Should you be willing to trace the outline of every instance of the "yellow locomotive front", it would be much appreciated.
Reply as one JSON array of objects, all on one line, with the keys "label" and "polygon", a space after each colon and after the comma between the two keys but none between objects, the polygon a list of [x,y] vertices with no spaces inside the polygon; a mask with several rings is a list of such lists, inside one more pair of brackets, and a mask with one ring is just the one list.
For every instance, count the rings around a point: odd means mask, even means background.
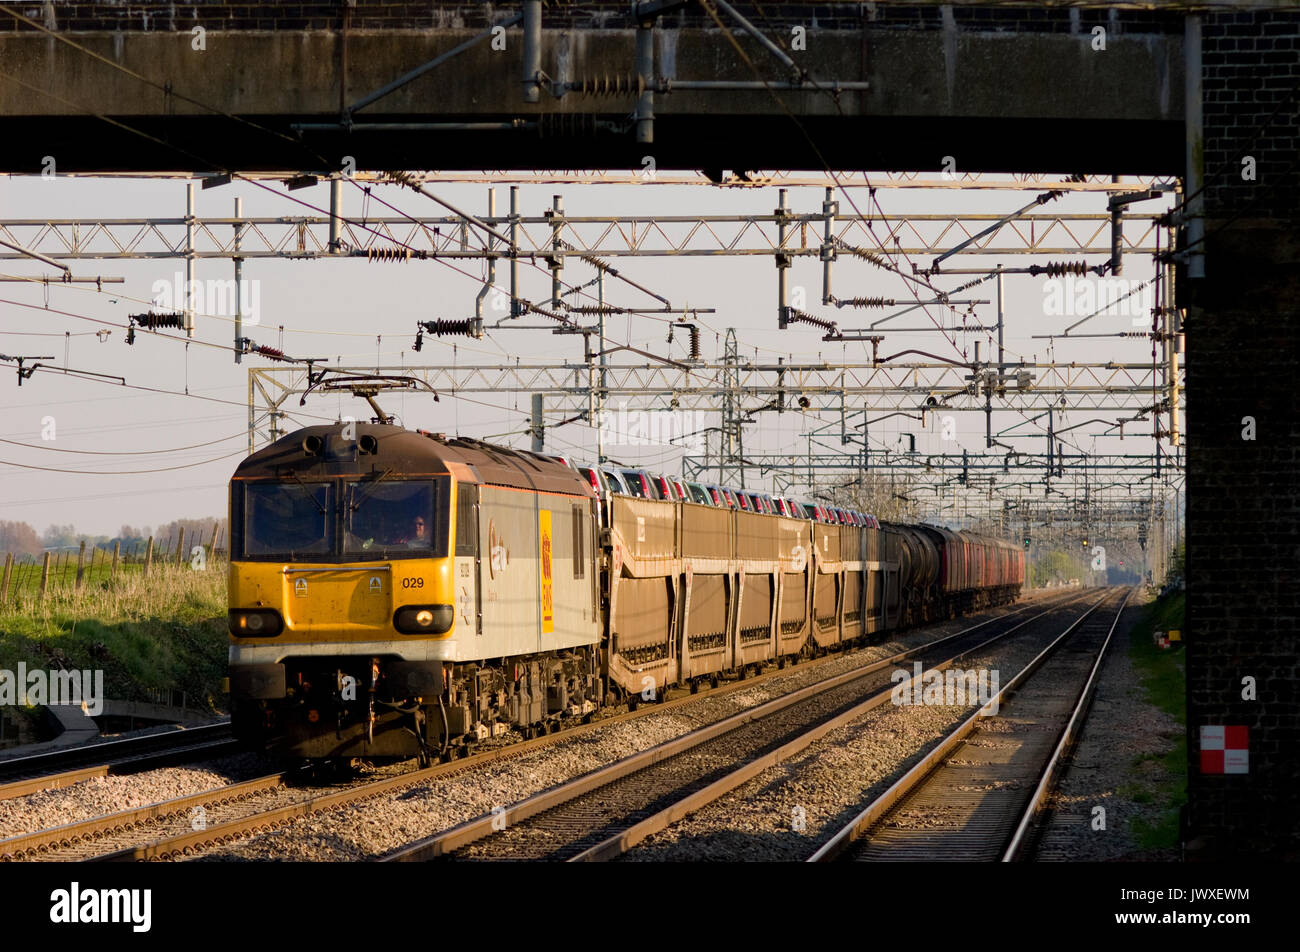
[{"label": "yellow locomotive front", "polygon": [[438,712],[444,688],[443,662],[453,657],[456,620],[452,533],[456,481],[422,437],[393,426],[351,424],[303,429],[248,457],[235,473],[230,486],[231,555],[229,589],[231,719],[237,736],[253,746],[298,758],[401,757],[427,753],[430,737],[445,734]]}]

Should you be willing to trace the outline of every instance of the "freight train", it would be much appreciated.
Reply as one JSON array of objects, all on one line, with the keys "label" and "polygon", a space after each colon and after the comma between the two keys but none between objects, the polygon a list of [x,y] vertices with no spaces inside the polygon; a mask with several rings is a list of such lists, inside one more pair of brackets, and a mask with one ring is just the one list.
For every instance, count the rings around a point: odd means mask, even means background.
[{"label": "freight train", "polygon": [[301,428],[244,459],[230,480],[229,686],[233,729],[249,745],[295,759],[330,760],[463,756],[478,741],[516,729],[529,737],[607,705],[659,699],[672,684],[696,688],[913,625],[1015,600],[1024,580],[1024,553],[1009,543],[927,525],[885,525],[861,514],[783,499],[738,506],[741,491],[660,499],[610,491],[607,484],[554,457],[384,424],[351,423]]}]

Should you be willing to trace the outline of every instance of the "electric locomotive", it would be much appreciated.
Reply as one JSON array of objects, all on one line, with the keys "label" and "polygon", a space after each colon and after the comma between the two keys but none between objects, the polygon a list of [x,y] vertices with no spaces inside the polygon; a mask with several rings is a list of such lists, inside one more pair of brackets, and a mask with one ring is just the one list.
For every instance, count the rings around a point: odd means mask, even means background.
[{"label": "electric locomotive", "polygon": [[544,456],[387,425],[357,423],[307,427],[281,439],[243,460],[230,484],[229,669],[233,729],[245,743],[296,759],[428,757],[514,727],[531,734],[561,716],[585,716],[602,700],[596,661],[601,633],[598,580],[590,564],[598,533],[597,499],[579,473]]}]

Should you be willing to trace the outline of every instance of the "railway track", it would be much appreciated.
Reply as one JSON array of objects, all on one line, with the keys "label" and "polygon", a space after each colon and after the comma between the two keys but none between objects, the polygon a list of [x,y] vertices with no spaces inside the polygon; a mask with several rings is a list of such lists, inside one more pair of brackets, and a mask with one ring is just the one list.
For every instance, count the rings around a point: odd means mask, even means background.
[{"label": "railway track", "polygon": [[[618,722],[653,715],[709,696],[716,697],[751,688],[784,672],[775,671],[693,696],[684,693],[678,698],[606,718],[554,734],[477,753],[468,759],[450,762],[376,781],[358,781],[341,788],[302,787],[289,773],[276,774],[114,814],[0,840],[0,859],[31,859],[54,860],[89,859],[141,860],[183,857],[292,822],[295,818],[337,809],[507,757],[511,757]],[[1039,609],[1042,615],[1078,597],[1074,595],[1061,599],[1041,599],[852,672],[859,676],[866,670],[879,670],[919,651],[938,646]],[[834,660],[833,656],[803,665],[805,669]]]},{"label": "railway track", "polygon": [[906,661],[921,661],[926,670],[941,670],[1074,602],[1077,596],[993,633],[978,631],[992,623],[985,623],[801,689],[666,742],[385,855],[385,861],[417,861],[452,855],[467,859],[603,860],[613,858],[681,817],[718,798],[821,737],[891,699],[893,680],[887,676],[872,683],[872,676]]},{"label": "railway track", "polygon": [[132,773],[182,763],[199,758],[209,759],[235,752],[240,748],[232,737],[228,721],[217,724],[86,745],[81,747],[0,760],[0,801],[46,790],[58,789],[96,777]]},{"label": "railway track", "polygon": [[995,710],[981,709],[963,722],[899,780],[825,843],[809,861],[1008,861],[1026,857],[1032,850],[1033,822],[1058,773],[1065,754],[1082,725],[1095,688],[1100,667],[1131,590],[1113,592],[1059,636],[999,692]]}]

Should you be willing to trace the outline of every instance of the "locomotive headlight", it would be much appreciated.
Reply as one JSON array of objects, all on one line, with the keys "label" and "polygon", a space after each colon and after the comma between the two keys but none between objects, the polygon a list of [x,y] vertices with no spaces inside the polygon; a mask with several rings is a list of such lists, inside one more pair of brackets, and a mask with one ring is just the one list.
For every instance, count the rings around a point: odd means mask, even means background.
[{"label": "locomotive headlight", "polygon": [[280,615],[272,609],[231,609],[228,614],[228,626],[231,634],[237,637],[268,637],[277,635],[282,631],[283,625]]},{"label": "locomotive headlight", "polygon": [[440,634],[449,631],[454,621],[454,605],[418,605],[399,608],[394,615],[393,625],[399,632],[407,634]]}]

